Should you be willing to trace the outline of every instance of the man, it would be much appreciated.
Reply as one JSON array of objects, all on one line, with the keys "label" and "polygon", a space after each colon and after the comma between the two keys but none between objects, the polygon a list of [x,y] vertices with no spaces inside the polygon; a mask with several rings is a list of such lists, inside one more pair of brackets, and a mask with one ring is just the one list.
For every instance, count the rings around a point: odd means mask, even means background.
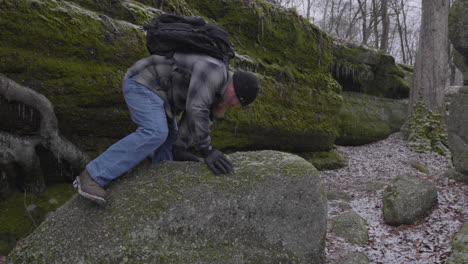
[{"label": "man", "polygon": [[[185,155],[191,155],[185,150],[189,141],[193,140],[194,145],[203,156],[206,164],[215,174],[232,172],[232,164],[224,154],[211,146],[210,129],[209,123],[212,116],[222,116],[228,107],[251,104],[255,99],[259,88],[259,81],[255,74],[241,71],[229,72],[225,63],[208,55],[175,53],[172,58],[156,55],[149,56],[138,61],[128,69],[123,82],[123,93],[133,121],[138,125],[138,129],[116,143],[87,165],[85,170],[75,179],[74,186],[81,196],[101,204],[105,203],[106,192],[104,188],[114,179],[120,176],[153,153],[152,160],[153,164],[163,160],[173,160],[172,147],[179,133],[179,140],[184,146],[179,146],[174,149],[174,153],[178,156],[177,160],[184,160]],[[179,132],[176,119],[182,115]]]}]

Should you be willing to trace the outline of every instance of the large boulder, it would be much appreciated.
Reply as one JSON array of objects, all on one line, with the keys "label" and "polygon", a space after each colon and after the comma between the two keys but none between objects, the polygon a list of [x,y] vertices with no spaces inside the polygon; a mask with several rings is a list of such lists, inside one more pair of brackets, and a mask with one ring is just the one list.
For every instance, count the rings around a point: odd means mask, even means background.
[{"label": "large boulder", "polygon": [[393,57],[379,50],[366,46],[341,40],[334,40],[333,47],[334,61],[331,70],[335,79],[337,79],[342,86],[344,91],[350,91],[359,92],[380,97],[393,98],[409,98],[410,84],[412,73],[411,67],[403,65],[397,65]]},{"label": "large boulder", "polygon": [[369,143],[386,138],[391,134],[399,131],[407,116],[408,112],[407,102],[399,100],[383,98],[368,95],[354,92],[343,92],[344,103],[339,113],[339,135],[335,142],[338,145],[360,145]]},{"label": "large boulder", "polygon": [[468,23],[468,18],[465,13],[468,12],[468,0],[459,0],[455,1],[450,10],[449,19],[449,37],[451,41],[455,48],[461,56],[457,56],[455,61],[457,65],[463,73],[464,77],[464,84],[468,86],[468,30],[466,26]]},{"label": "large boulder", "polygon": [[410,175],[401,175],[395,179],[393,183],[386,187],[384,191],[383,204],[382,210],[385,223],[391,225],[412,224],[417,220],[428,214],[429,210],[437,203],[437,191],[434,183],[421,180],[414,176]]},{"label": "large boulder", "polygon": [[454,46],[459,53],[456,57],[457,66],[461,69],[464,75],[464,86],[459,89],[457,93],[448,97],[448,114],[447,118],[448,134],[448,144],[451,151],[456,172],[453,173],[457,175],[455,178],[468,183],[468,116],[465,114],[468,109],[468,31],[466,25],[468,21],[466,14],[468,10],[468,1],[464,0],[460,0],[455,2],[450,11],[449,22],[449,36]]},{"label": "large boulder", "polygon": [[468,111],[468,87],[463,87],[458,92],[450,97],[450,102],[448,105],[448,114],[446,118],[448,130],[448,145],[452,154],[452,158],[455,169],[460,175],[460,179],[465,182],[468,182],[468,116],[465,111]]},{"label": "large boulder", "polygon": [[156,166],[143,164],[113,183],[108,190],[110,195],[105,207],[97,206],[77,196],[51,216],[37,229],[13,250],[8,257],[8,263],[122,263],[325,263],[325,241],[327,210],[326,196],[321,179],[316,169],[305,160],[295,155],[273,151],[234,153],[229,156],[237,169],[233,174],[218,176],[212,174],[203,163],[185,162],[165,162]]},{"label": "large boulder", "polygon": [[333,218],[332,221],[332,231],[338,235],[345,238],[347,240],[352,243],[361,244],[367,244],[369,239],[366,221],[358,214],[355,211],[351,210]]}]

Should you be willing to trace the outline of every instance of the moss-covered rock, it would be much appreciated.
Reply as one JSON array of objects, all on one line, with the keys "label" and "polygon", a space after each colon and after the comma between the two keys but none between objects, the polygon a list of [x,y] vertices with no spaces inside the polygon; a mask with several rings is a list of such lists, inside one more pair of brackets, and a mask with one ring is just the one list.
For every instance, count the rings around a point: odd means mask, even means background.
[{"label": "moss-covered rock", "polygon": [[0,30],[2,34],[0,41],[0,73],[46,96],[52,103],[58,118],[61,132],[73,141],[76,136],[84,137],[105,136],[109,138],[121,138],[133,128],[129,119],[124,101],[121,95],[120,83],[126,68],[139,58],[147,54],[142,34],[135,25],[123,21],[119,21],[85,9],[75,3],[67,1],[37,1],[21,0],[17,1],[3,0],[0,4]]},{"label": "moss-covered rock", "polygon": [[333,170],[341,168],[348,166],[349,160],[340,154],[334,151],[329,151],[327,152],[315,152],[297,153],[297,154],[313,164],[315,168],[320,171],[325,170]]},{"label": "moss-covered rock", "polygon": [[110,185],[108,203],[103,208],[77,196],[50,217],[32,234],[16,247],[8,257],[8,263],[57,263],[64,259],[68,262],[105,263],[297,263],[325,263],[324,254],[327,213],[325,191],[318,172],[310,163],[295,155],[272,151],[233,153],[230,157],[236,168],[235,173],[223,176],[213,175],[203,164],[191,162],[165,162],[155,166],[143,164]]},{"label": "moss-covered rock", "polygon": [[339,200],[350,201],[354,198],[351,195],[346,192],[337,190],[330,190],[328,191],[327,192],[327,199],[331,201],[332,200]]},{"label": "moss-covered rock", "polygon": [[402,134],[407,141],[407,145],[414,151],[421,153],[427,153],[433,151],[446,156],[450,156],[450,153],[448,149],[445,145],[447,141],[447,130],[443,114],[435,113],[428,109],[426,107],[423,102],[418,102],[413,106],[413,110],[401,128]]},{"label": "moss-covered rock", "polygon": [[403,101],[376,97],[353,92],[343,92],[344,102],[339,114],[339,128],[340,134],[337,138],[335,143],[338,145],[360,145],[370,143],[387,137],[391,134],[398,131],[405,121],[407,114],[407,103]]},{"label": "moss-covered rock", "polygon": [[434,183],[421,180],[414,176],[410,175],[402,175],[394,179],[396,180],[384,190],[383,205],[382,209],[385,223],[392,225],[411,224],[428,214],[429,210],[437,203],[437,191]]},{"label": "moss-covered rock", "polygon": [[365,220],[358,214],[352,210],[350,210],[332,219],[332,231],[338,235],[344,238],[350,242],[358,244],[367,244],[369,239],[368,235],[367,224]]},{"label": "moss-covered rock", "polygon": [[468,17],[465,15],[468,10],[468,0],[459,0],[455,1],[450,10],[449,19],[449,37],[457,52],[453,59],[457,65],[463,73],[464,77],[464,84],[468,85],[468,32],[466,25],[468,24]]},{"label": "moss-covered rock", "polygon": [[261,76],[262,87],[258,101],[248,108],[229,112],[224,121],[218,122],[213,138],[218,148],[229,149],[274,149],[294,151],[330,150],[337,133],[337,114],[341,105],[340,86],[332,77],[329,70],[333,57],[330,37],[313,25],[293,12],[275,7],[263,1],[221,0],[211,1],[168,0],[110,1],[84,0],[63,1],[1,0],[0,5],[0,30],[2,34],[0,41],[0,72],[12,79],[45,95],[54,105],[62,133],[74,143],[94,156],[111,144],[131,132],[136,127],[131,123],[120,89],[121,80],[126,69],[138,59],[147,55],[144,33],[139,28],[153,16],[165,11],[185,15],[199,15],[226,28],[229,32],[238,55],[230,66],[254,71]]},{"label": "moss-covered rock", "polygon": [[446,118],[447,122],[448,136],[448,145],[452,155],[453,164],[459,175],[456,178],[460,179],[465,182],[468,182],[468,118],[466,112],[468,109],[468,88],[460,89],[459,92],[451,96],[450,102],[448,105],[448,111],[449,113]]},{"label": "moss-covered rock", "polygon": [[350,253],[343,258],[340,262],[340,264],[366,264],[370,263],[369,259],[364,253],[358,252],[352,252],[354,253]]},{"label": "moss-covered rock", "polygon": [[45,192],[38,194],[24,193],[16,191],[5,200],[0,202],[0,230],[0,254],[7,255],[15,245],[16,241],[26,236],[34,230],[44,219],[47,213],[55,210],[72,197],[75,192],[70,184],[57,184],[47,188]]},{"label": "moss-covered rock", "polygon": [[415,161],[411,161],[407,163],[409,164],[409,165],[415,169],[423,173],[428,174],[429,174],[430,171],[429,170],[425,165]]},{"label": "moss-covered rock", "polygon": [[339,81],[342,86],[344,91],[350,91],[359,92],[380,97],[393,98],[409,98],[410,82],[412,71],[410,67],[402,67],[396,64],[393,57],[382,52],[382,51],[359,45],[343,41],[335,40],[333,46],[334,62],[331,69],[334,77]]},{"label": "moss-covered rock", "polygon": [[223,121],[215,123],[213,141],[221,149],[273,149],[289,151],[308,151],[331,150],[334,139],[337,134],[336,116],[342,103],[340,94],[341,86],[333,79],[328,70],[332,60],[331,38],[316,27],[292,12],[276,8],[262,1],[240,1],[236,0],[224,1],[199,0],[186,2],[201,15],[210,18],[230,32],[237,52],[241,54],[233,63],[234,67],[255,71],[261,75],[261,88],[257,101],[247,108],[229,111]]},{"label": "moss-covered rock", "polygon": [[460,264],[467,263],[468,259],[468,222],[465,222],[461,227],[458,233],[452,238],[451,243],[452,249],[452,253],[450,257],[447,262],[447,264]]}]

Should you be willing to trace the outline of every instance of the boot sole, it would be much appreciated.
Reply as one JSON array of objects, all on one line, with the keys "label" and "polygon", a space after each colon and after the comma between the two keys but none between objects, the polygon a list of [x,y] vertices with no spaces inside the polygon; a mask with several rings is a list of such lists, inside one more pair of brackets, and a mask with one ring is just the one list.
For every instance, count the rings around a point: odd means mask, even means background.
[{"label": "boot sole", "polygon": [[87,199],[97,203],[101,205],[103,205],[107,202],[103,198],[98,196],[92,195],[83,191],[82,191],[78,176],[73,183],[73,187],[77,190],[79,195]]}]

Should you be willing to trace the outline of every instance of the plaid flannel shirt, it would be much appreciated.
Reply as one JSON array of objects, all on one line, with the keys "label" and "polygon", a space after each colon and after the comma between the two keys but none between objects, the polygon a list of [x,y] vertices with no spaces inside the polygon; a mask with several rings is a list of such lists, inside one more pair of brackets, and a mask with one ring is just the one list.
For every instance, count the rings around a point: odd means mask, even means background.
[{"label": "plaid flannel shirt", "polygon": [[[143,85],[154,92],[164,100],[166,113],[169,119],[174,119],[178,115],[184,112],[183,116],[180,122],[177,142],[175,144],[183,147],[187,147],[193,142],[198,150],[203,151],[212,150],[210,132],[211,134],[210,121],[211,109],[222,100],[223,95],[229,82],[232,78],[232,73],[227,71],[226,64],[219,60],[206,55],[196,54],[187,54],[175,53],[173,58],[167,58],[163,56],[156,55],[152,55],[139,60],[127,70],[126,76],[131,76],[138,74],[137,82]],[[174,69],[181,69],[190,74],[189,85],[172,85],[178,80],[174,80]],[[168,122],[170,129],[172,122]]]}]

